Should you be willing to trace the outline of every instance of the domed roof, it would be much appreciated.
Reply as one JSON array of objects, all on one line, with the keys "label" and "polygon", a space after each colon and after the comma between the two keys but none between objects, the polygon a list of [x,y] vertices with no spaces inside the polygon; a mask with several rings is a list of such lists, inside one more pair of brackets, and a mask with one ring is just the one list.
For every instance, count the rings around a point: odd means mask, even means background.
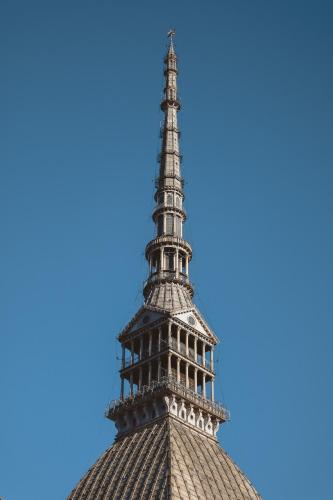
[{"label": "domed roof", "polygon": [[214,499],[231,500],[260,500],[261,498],[249,481],[215,440],[204,435],[171,417],[164,418],[129,435],[119,438],[98,460],[89,470],[69,496],[68,500],[126,499],[157,500],[171,499],[184,500],[210,500]]},{"label": "domed roof", "polygon": [[192,299],[187,289],[183,286],[179,284],[171,283],[161,283],[152,287],[152,288],[147,298],[146,303],[148,306],[168,311],[176,311],[184,309],[193,307]]}]

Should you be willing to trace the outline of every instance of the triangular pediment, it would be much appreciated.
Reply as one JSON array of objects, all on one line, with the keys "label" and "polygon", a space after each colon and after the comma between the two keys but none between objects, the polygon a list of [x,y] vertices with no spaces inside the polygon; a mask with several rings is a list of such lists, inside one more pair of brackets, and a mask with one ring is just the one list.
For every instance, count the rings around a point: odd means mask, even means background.
[{"label": "triangular pediment", "polygon": [[144,327],[149,327],[149,325],[165,317],[164,313],[154,310],[146,306],[142,306],[132,319],[121,332],[120,335],[121,336],[132,333]]},{"label": "triangular pediment", "polygon": [[178,319],[193,329],[206,336],[210,340],[217,344],[218,339],[210,328],[200,312],[198,310],[196,306],[192,308],[178,313],[173,315],[173,317]]},{"label": "triangular pediment", "polygon": [[136,332],[142,328],[147,327],[159,320],[170,316],[181,321],[186,325],[201,334],[207,337],[207,340],[213,341],[213,343],[218,343],[219,340],[209,326],[196,306],[180,311],[174,314],[171,312],[165,313],[145,305],[143,305],[133,317],[131,321],[124,328],[119,335],[119,337]]}]

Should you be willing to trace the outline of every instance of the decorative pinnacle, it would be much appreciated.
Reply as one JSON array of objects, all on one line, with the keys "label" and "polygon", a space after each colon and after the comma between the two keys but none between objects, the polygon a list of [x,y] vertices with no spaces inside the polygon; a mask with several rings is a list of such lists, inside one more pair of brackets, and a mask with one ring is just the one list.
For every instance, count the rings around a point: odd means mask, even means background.
[{"label": "decorative pinnacle", "polygon": [[167,34],[167,35],[170,39],[170,44],[169,48],[173,50],[173,38],[176,34],[176,33],[175,29],[170,29]]}]

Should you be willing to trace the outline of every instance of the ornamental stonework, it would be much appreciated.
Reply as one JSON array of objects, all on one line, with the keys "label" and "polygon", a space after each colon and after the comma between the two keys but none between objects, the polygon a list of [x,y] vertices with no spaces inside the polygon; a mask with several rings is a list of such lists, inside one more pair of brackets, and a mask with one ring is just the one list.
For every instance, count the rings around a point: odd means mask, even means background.
[{"label": "ornamental stonework", "polygon": [[191,246],[184,236],[184,226],[187,216],[184,205],[184,182],[181,171],[180,131],[176,119],[181,107],[177,86],[178,67],[173,38],[175,33],[172,29],[168,34],[170,39],[164,62],[165,87],[161,107],[164,116],[161,131],[161,150],[159,156],[159,174],[155,184],[155,205],[152,216],[155,232],[154,238],[146,245],[145,254],[148,265],[148,276],[143,288],[143,305],[118,335],[122,350],[119,397],[109,403],[104,415],[115,423],[117,432],[114,444],[93,465],[69,495],[68,500],[126,499],[233,500],[257,500],[261,498],[251,483],[220,446],[217,439],[218,429],[230,419],[229,411],[215,397],[215,375],[214,354],[219,340],[193,302],[194,290],[190,277]]}]

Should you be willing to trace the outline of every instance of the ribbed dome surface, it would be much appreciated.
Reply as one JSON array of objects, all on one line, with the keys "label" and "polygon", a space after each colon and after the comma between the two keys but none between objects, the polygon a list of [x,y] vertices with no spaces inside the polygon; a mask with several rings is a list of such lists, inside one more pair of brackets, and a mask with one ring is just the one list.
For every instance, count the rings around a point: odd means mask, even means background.
[{"label": "ribbed dome surface", "polygon": [[210,500],[214,499],[231,500],[257,500],[262,499],[248,480],[217,442],[204,436],[172,418],[165,417],[158,422],[116,441],[114,445],[105,452],[86,474],[69,496],[67,500],[94,500],[103,499],[162,500],[166,499],[189,500]]},{"label": "ribbed dome surface", "polygon": [[184,286],[178,284],[172,283],[163,283],[155,285],[150,292],[148,298],[147,296],[146,305],[147,305],[164,310],[171,311],[175,311],[193,307],[192,300],[188,291]]}]

